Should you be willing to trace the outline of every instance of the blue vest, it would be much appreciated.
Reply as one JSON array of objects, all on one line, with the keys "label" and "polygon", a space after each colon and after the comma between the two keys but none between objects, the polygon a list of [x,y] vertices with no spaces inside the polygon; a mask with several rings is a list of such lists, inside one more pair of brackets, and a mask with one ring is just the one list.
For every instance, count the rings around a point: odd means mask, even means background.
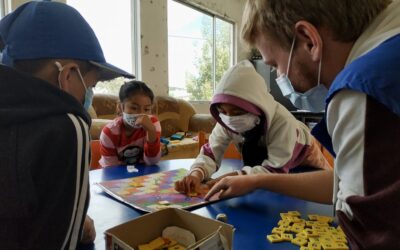
[{"label": "blue vest", "polygon": [[[337,76],[330,87],[326,100],[326,107],[328,107],[330,101],[336,93],[343,89],[348,89],[364,93],[381,103],[394,113],[400,116],[400,35],[396,35],[383,43],[371,51],[355,60],[341,71]],[[326,148],[335,156],[333,149],[332,142],[327,130],[326,117],[324,117],[319,124],[316,125],[312,131],[312,133],[321,143]]]}]

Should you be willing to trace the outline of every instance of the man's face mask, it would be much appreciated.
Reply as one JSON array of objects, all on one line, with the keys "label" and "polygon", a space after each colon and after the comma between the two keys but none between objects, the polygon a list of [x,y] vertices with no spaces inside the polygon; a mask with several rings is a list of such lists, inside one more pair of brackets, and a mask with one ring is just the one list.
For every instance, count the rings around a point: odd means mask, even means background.
[{"label": "man's face mask", "polygon": [[220,113],[219,116],[224,124],[228,127],[234,131],[239,133],[243,133],[252,129],[258,124],[260,123],[260,118],[254,114],[248,113],[242,115],[234,116],[230,116]]},{"label": "man's face mask", "polygon": [[[79,69],[78,67],[77,70],[77,71],[83,85],[85,89],[85,97],[84,101],[83,106],[85,110],[88,110],[91,105],[93,98],[94,93],[92,87],[87,88],[83,78]],[[59,80],[59,86],[62,90],[60,80],[60,75],[63,69],[64,69],[62,65],[57,60],[55,63],[59,71],[58,82]]]},{"label": "man's face mask", "polygon": [[313,112],[319,112],[324,110],[325,106],[325,99],[327,95],[328,91],[324,85],[320,83],[321,66],[322,58],[319,63],[318,80],[317,86],[310,89],[304,93],[300,93],[295,91],[292,84],[288,77],[292,56],[292,54],[294,49],[295,39],[294,37],[289,55],[288,65],[286,74],[281,74],[276,80],[277,84],[281,91],[284,96],[289,99],[296,108],[303,110],[307,110]]}]

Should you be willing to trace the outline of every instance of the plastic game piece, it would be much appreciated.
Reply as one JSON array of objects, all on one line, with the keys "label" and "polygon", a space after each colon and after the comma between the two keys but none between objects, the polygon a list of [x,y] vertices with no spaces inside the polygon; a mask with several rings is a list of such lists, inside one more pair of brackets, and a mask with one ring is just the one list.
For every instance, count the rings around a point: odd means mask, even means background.
[{"label": "plastic game piece", "polygon": [[171,203],[169,201],[163,200],[161,201],[159,201],[158,204],[163,205],[167,205],[167,206]]},{"label": "plastic game piece", "polygon": [[285,226],[290,226],[290,222],[285,220],[280,220],[280,222],[279,220],[277,224],[280,226],[287,225]]},{"label": "plastic game piece", "polygon": [[291,239],[291,243],[292,243],[299,246],[304,246],[308,243],[307,239],[301,238],[302,237],[298,237],[294,238],[292,241]]},{"label": "plastic game piece", "polygon": [[289,211],[286,213],[292,216],[299,217],[301,216],[301,215],[299,211]]},{"label": "plastic game piece", "polygon": [[[268,235],[267,238],[272,243],[284,241],[289,241],[293,244],[300,246],[300,250],[348,250],[347,241],[346,237],[343,231],[340,227],[336,228],[330,225],[333,221],[333,217],[314,214],[308,215],[309,220],[302,219],[300,213],[296,211],[290,211],[286,213],[280,213],[281,220],[278,221],[278,226],[272,229],[272,235]],[[278,234],[284,230],[285,233]],[[294,239],[294,233],[296,237]]]},{"label": "plastic game piece", "polygon": [[280,236],[275,234],[270,234],[272,235],[268,235],[266,236],[267,240],[271,242],[272,243],[282,242],[283,241],[281,237]]},{"label": "plastic game piece", "polygon": [[163,239],[169,243],[167,243],[162,247],[165,248],[174,246],[178,244],[177,241],[173,240],[174,239],[165,238]]},{"label": "plastic game piece", "polygon": [[187,194],[187,196],[192,197],[197,197],[198,195],[198,193],[196,192],[191,192]]},{"label": "plastic game piece", "polygon": [[312,249],[321,249],[322,247],[321,243],[317,242],[309,242],[308,245],[309,248]]},{"label": "plastic game piece", "polygon": [[280,235],[282,240],[285,241],[291,242],[292,238],[293,240],[293,236],[294,235],[290,234],[283,233]]},{"label": "plastic game piece", "polygon": [[314,250],[314,248],[311,248],[306,246],[302,246],[301,245],[300,250]]},{"label": "plastic game piece", "polygon": [[341,235],[339,236],[334,235],[332,236],[331,236],[334,241],[337,242],[347,243],[347,241],[346,237]]},{"label": "plastic game piece", "polygon": [[345,243],[339,242],[337,242],[333,245],[335,246],[337,250],[349,250],[349,248]]},{"label": "plastic game piece", "polygon": [[168,247],[168,250],[184,250],[187,248],[183,246],[178,244],[170,247]]},{"label": "plastic game piece", "polygon": [[313,214],[309,214],[311,215],[308,215],[309,220],[313,221],[317,221],[318,219],[318,215]]},{"label": "plastic game piece", "polygon": [[320,242],[323,243],[330,243],[334,242],[332,238],[328,235],[327,235],[320,237]]},{"label": "plastic game piece", "polygon": [[326,242],[322,242],[321,244],[324,250],[337,250],[335,245],[332,241],[332,243]]},{"label": "plastic game piece", "polygon": [[303,231],[304,227],[296,226],[292,226],[291,228],[291,232],[296,233],[301,233]]},{"label": "plastic game piece", "polygon": [[290,214],[286,213],[280,213],[281,218],[284,220],[289,220],[292,216]]},{"label": "plastic game piece", "polygon": [[328,223],[332,223],[333,221],[333,217],[327,216],[317,215],[317,221],[327,222]]},{"label": "plastic game piece", "polygon": [[130,186],[137,187],[142,187],[144,186],[140,183],[136,182],[132,182],[131,181]]},{"label": "plastic game piece", "polygon": [[308,239],[308,237],[307,233],[306,233],[302,231],[301,232],[296,234],[297,239],[298,238],[301,238]]},{"label": "plastic game piece", "polygon": [[171,142],[169,140],[163,137],[161,137],[160,140],[160,142],[166,145],[167,145]]},{"label": "plastic game piece", "polygon": [[271,232],[274,234],[281,234],[285,233],[285,229],[281,228],[274,227]]},{"label": "plastic game piece", "polygon": [[147,244],[151,249],[156,249],[162,247],[165,243],[164,239],[162,237],[158,237]]},{"label": "plastic game piece", "polygon": [[127,165],[127,171],[130,173],[135,172],[139,172],[139,170],[134,166],[136,165]]},{"label": "plastic game piece", "polygon": [[284,229],[285,232],[291,232],[292,229],[290,225],[281,225],[280,228]]},{"label": "plastic game piece", "polygon": [[184,137],[184,135],[176,133],[176,134],[171,135],[170,138],[172,140],[182,140]]},{"label": "plastic game piece", "polygon": [[140,250],[154,250],[147,244],[141,244],[143,245],[139,245],[138,248]]},{"label": "plastic game piece", "polygon": [[227,215],[223,213],[219,213],[221,214],[217,214],[216,218],[217,220],[222,222],[227,223]]},{"label": "plastic game piece", "polygon": [[305,229],[302,231],[306,234],[307,238],[312,237],[318,236],[319,234],[315,231],[311,229]]}]

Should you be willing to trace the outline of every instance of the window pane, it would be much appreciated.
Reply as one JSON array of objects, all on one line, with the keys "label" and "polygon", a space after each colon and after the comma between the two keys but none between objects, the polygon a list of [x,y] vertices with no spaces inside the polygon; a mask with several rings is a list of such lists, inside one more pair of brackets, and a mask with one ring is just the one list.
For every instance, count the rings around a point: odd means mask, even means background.
[{"label": "window pane", "polygon": [[182,4],[169,0],[168,3],[168,41],[169,95],[188,100],[210,100],[213,91],[212,72],[212,21],[212,17]]},{"label": "window pane", "polygon": [[[120,0],[116,1],[102,0],[67,0],[67,3],[77,9],[92,27],[102,47],[106,61],[126,71],[135,73],[133,69],[132,35],[133,31],[131,16],[131,0]],[[119,78],[113,81],[104,83],[99,83],[94,90],[97,93],[104,93],[117,94],[120,86],[123,82],[123,78]]]},{"label": "window pane", "polygon": [[216,18],[216,63],[216,85],[220,80],[225,71],[233,64],[233,25],[230,23],[220,19]]},{"label": "window pane", "polygon": [[5,4],[4,0],[0,0],[0,19],[5,16]]},{"label": "window pane", "polygon": [[169,95],[176,97],[196,101],[205,101],[211,99],[215,88],[216,83],[220,80],[223,74],[233,63],[233,24],[185,5],[172,0],[168,0],[168,26],[169,90]]}]

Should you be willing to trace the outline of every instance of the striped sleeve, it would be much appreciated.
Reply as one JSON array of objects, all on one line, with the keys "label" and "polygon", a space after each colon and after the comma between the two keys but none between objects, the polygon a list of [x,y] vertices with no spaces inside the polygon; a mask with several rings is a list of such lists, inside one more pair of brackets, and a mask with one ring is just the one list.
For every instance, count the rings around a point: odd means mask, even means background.
[{"label": "striped sleeve", "polygon": [[87,124],[80,118],[69,113],[68,116],[72,122],[75,128],[77,145],[76,165],[76,172],[75,193],[73,209],[70,214],[70,223],[64,240],[62,249],[75,249],[81,237],[83,225],[89,201],[89,188],[88,175],[90,150],[89,137],[89,129]]},{"label": "striped sleeve", "polygon": [[102,131],[100,137],[100,148],[101,158],[99,162],[102,167],[115,166],[120,165],[121,163],[118,158],[117,147],[117,141],[119,140],[118,135],[113,134],[110,127],[112,124],[105,126]]},{"label": "striped sleeve", "polygon": [[156,134],[157,138],[154,142],[151,143],[147,141],[146,142],[144,146],[144,153],[143,158],[144,162],[148,165],[153,165],[157,163],[160,160],[161,156],[161,145],[160,141],[161,133],[161,127],[160,123],[156,117],[155,116],[151,116],[151,120],[156,130]]}]

